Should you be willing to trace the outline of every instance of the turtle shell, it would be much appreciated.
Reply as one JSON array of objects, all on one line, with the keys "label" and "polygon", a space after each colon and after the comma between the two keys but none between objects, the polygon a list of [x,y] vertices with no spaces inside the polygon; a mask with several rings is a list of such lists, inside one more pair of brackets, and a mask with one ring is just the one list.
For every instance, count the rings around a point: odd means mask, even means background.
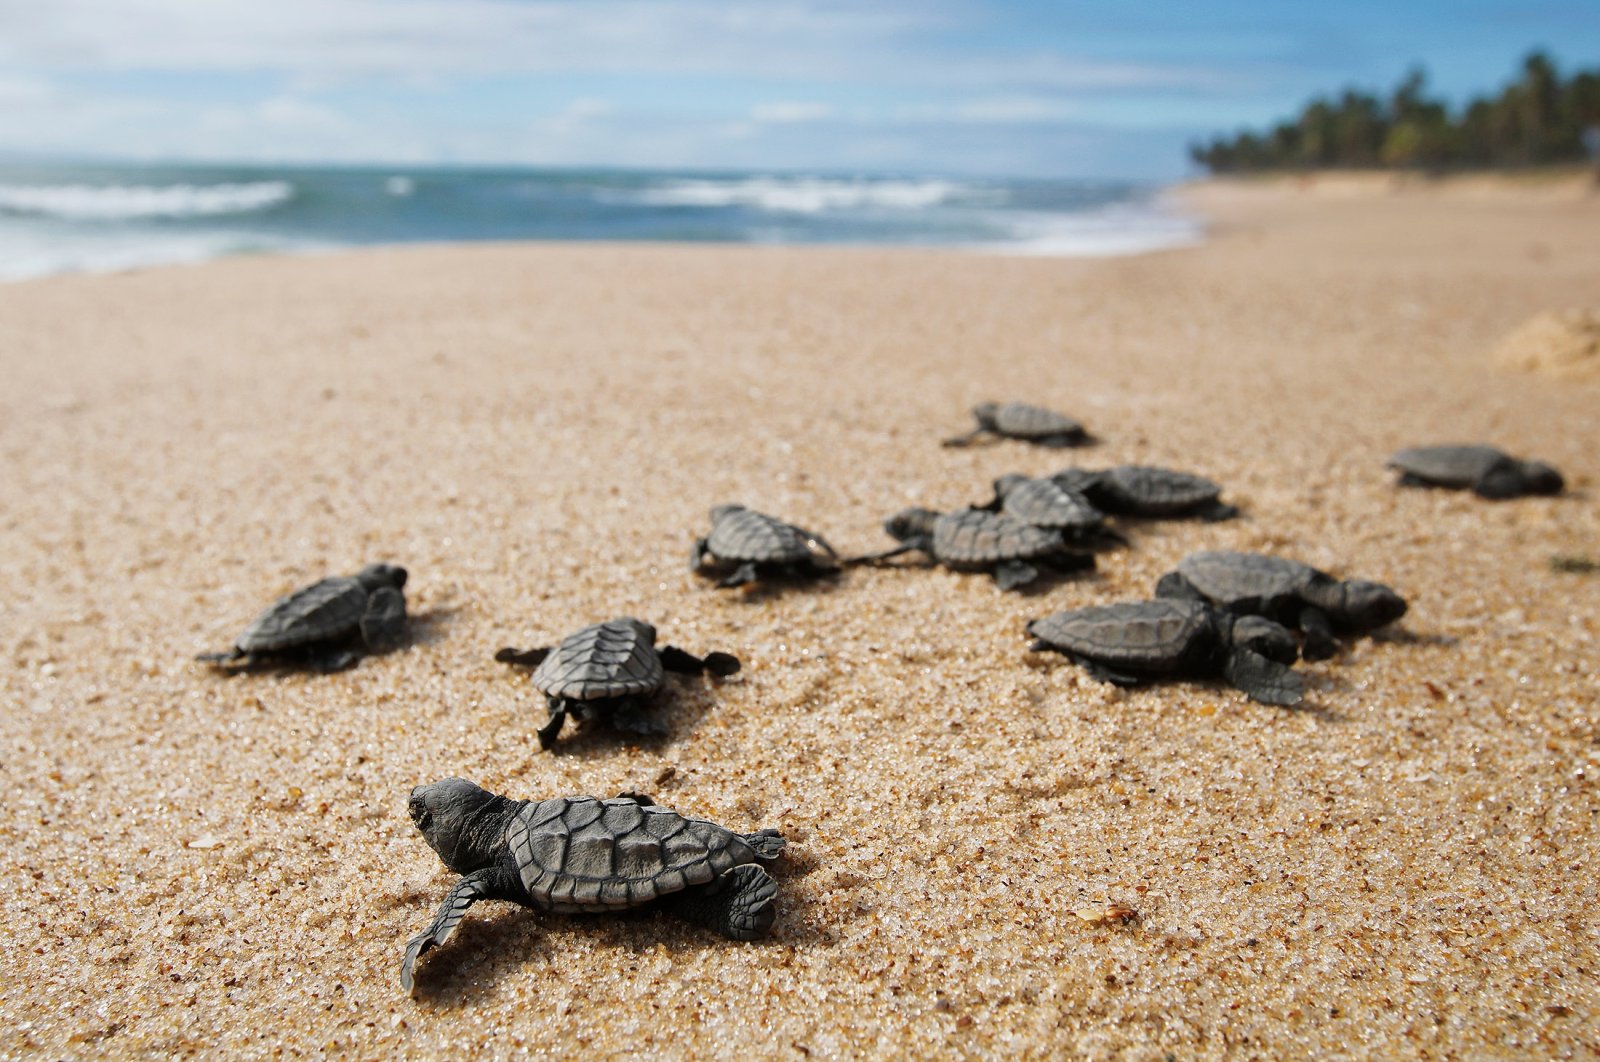
[{"label": "turtle shell", "polygon": [[1494,447],[1483,445],[1447,445],[1403,449],[1389,459],[1389,466],[1428,482],[1447,487],[1470,488],[1494,471],[1503,467],[1517,465],[1515,459]]},{"label": "turtle shell", "polygon": [[1160,600],[1123,603],[1064,611],[1031,622],[1026,629],[1031,635],[1063,651],[1108,664],[1146,672],[1183,671],[1214,651],[1218,644],[1218,632],[1212,608],[1198,601]]},{"label": "turtle shell", "polygon": [[1040,407],[1018,402],[1010,402],[994,407],[991,417],[994,431],[1003,435],[1022,439],[1081,434],[1085,430],[1082,424],[1059,413]]},{"label": "turtle shell", "polygon": [[1079,491],[1065,487],[1049,478],[1023,480],[1007,486],[1002,502],[1002,513],[1033,526],[1061,529],[1068,534],[1079,534],[1097,529],[1104,524],[1104,515]]},{"label": "turtle shell", "polygon": [[655,691],[664,682],[664,671],[655,646],[656,630],[649,624],[629,616],[585,627],[564,639],[539,665],[530,678],[533,684],[548,696],[583,701],[644,694]]},{"label": "turtle shell", "polygon": [[297,590],[277,600],[256,617],[236,641],[236,648],[243,653],[278,651],[348,637],[357,631],[367,603],[368,591],[355,577],[333,576]]},{"label": "turtle shell", "polygon": [[1293,601],[1301,599],[1306,588],[1317,582],[1332,581],[1325,573],[1297,561],[1255,553],[1227,551],[1205,551],[1189,555],[1179,565],[1177,571],[1198,591],[1213,602],[1236,611],[1271,613]]},{"label": "turtle shell", "polygon": [[984,565],[1013,560],[1023,560],[1055,554],[1065,547],[1060,531],[1030,525],[1008,516],[975,509],[966,509],[940,515],[933,524],[932,552],[939,561],[955,565]]},{"label": "turtle shell", "polygon": [[505,833],[522,883],[535,905],[557,911],[604,911],[639,905],[690,886],[707,883],[735,866],[757,861],[757,854],[743,837],[709,821],[685,817],[672,810],[623,799],[601,800],[590,797],[561,797],[526,804],[516,815]]},{"label": "turtle shell", "polygon": [[1122,465],[1097,473],[1088,473],[1083,470],[1069,470],[1054,477],[1061,485],[1082,490],[1096,506],[1106,510],[1131,515],[1159,517],[1180,514],[1217,501],[1222,490],[1219,485],[1201,476],[1154,466]]},{"label": "turtle shell", "polygon": [[706,548],[718,558],[725,560],[780,563],[804,560],[814,555],[811,543],[816,539],[811,533],[770,516],[735,505],[719,506],[712,513],[712,528],[706,540]]}]

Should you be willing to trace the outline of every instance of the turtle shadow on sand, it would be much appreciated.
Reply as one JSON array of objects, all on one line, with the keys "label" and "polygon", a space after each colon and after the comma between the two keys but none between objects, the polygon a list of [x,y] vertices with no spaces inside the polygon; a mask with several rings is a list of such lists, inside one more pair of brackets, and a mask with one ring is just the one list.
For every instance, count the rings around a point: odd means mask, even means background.
[{"label": "turtle shadow on sand", "polygon": [[[561,739],[539,754],[580,761],[612,759],[620,752],[632,747],[658,754],[675,745],[691,738],[707,714],[719,707],[719,687],[739,679],[731,676],[707,681],[704,685],[670,687],[658,695],[648,710],[650,717],[662,727],[658,732],[643,733],[617,727],[604,720],[593,720],[577,724],[566,732]],[[544,712],[544,705],[539,703],[534,710]]]},{"label": "turtle shadow on sand", "polygon": [[407,637],[401,648],[412,645],[432,645],[443,641],[452,620],[464,610],[464,606],[438,606],[408,613]]},{"label": "turtle shadow on sand", "polygon": [[1418,632],[1401,625],[1388,625],[1372,632],[1367,636],[1374,642],[1438,648],[1453,648],[1460,644],[1460,637],[1434,632]]},{"label": "turtle shadow on sand", "polygon": [[759,581],[747,584],[742,587],[720,592],[721,598],[736,605],[750,605],[766,603],[793,594],[809,594],[826,595],[836,593],[841,587],[845,571],[841,569],[822,575],[782,574],[765,574]]}]

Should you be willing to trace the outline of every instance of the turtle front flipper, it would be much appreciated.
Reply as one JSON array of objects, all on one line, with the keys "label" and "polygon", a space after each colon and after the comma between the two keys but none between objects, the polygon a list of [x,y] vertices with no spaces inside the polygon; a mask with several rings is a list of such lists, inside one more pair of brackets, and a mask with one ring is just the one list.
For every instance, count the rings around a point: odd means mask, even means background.
[{"label": "turtle front flipper", "polygon": [[1039,577],[1039,570],[1030,564],[1013,560],[997,564],[993,570],[993,577],[996,584],[1001,590],[1009,590],[1029,584]]},{"label": "turtle front flipper", "polygon": [[741,864],[704,886],[673,895],[662,905],[671,913],[684,919],[713,929],[734,940],[748,941],[760,939],[768,934],[776,918],[774,903],[777,893],[777,882],[757,864]]},{"label": "turtle front flipper", "polygon": [[1328,616],[1320,609],[1312,606],[1302,608],[1297,618],[1297,625],[1304,634],[1305,640],[1302,655],[1304,659],[1313,661],[1329,659],[1337,653],[1339,646],[1333,632]]},{"label": "turtle front flipper", "polygon": [[692,548],[689,563],[689,570],[693,573],[699,573],[708,566],[707,557],[707,537],[701,537],[696,540]]},{"label": "turtle front flipper", "polygon": [[962,435],[946,438],[940,444],[945,447],[965,447],[970,445],[988,429],[980,426]]},{"label": "turtle front flipper", "polygon": [[899,556],[916,549],[924,549],[923,544],[903,543],[890,549],[876,553],[865,554],[843,559],[841,563],[845,565],[866,564],[875,564]]},{"label": "turtle front flipper", "polygon": [[548,697],[549,715],[545,725],[535,730],[541,749],[548,750],[554,747],[557,738],[565,723],[567,716],[567,705],[564,698]]},{"label": "turtle front flipper", "polygon": [[523,666],[536,667],[543,662],[552,650],[548,647],[536,648],[524,650],[506,646],[495,653],[494,659],[499,662]]},{"label": "turtle front flipper", "polygon": [[1091,677],[1100,682],[1123,688],[1134,688],[1145,684],[1145,679],[1141,676],[1126,672],[1119,671],[1091,658],[1073,655],[1073,659],[1083,667]]},{"label": "turtle front flipper", "polygon": [[251,655],[235,647],[227,651],[198,654],[194,659],[198,662],[209,664],[216,667],[231,670],[248,665]]},{"label": "turtle front flipper", "polygon": [[449,939],[472,904],[483,899],[517,899],[516,889],[508,887],[508,873],[504,867],[495,866],[476,871],[463,878],[448,893],[428,928],[410,940],[406,946],[400,974],[401,985],[408,993],[414,989],[414,966],[421,956]]},{"label": "turtle front flipper", "polygon": [[1302,677],[1287,667],[1249,649],[1239,649],[1230,654],[1224,665],[1224,676],[1228,682],[1259,703],[1277,706],[1290,707],[1300,704],[1303,700],[1304,688]]},{"label": "turtle front flipper", "polygon": [[1503,500],[1520,496],[1523,492],[1524,484],[1520,469],[1512,462],[1494,466],[1474,483],[1472,489],[1481,497],[1492,500]]},{"label": "turtle front flipper", "polygon": [[735,588],[756,582],[758,578],[757,565],[753,562],[747,561],[739,565],[732,573],[717,582],[718,588]]},{"label": "turtle front flipper", "polygon": [[400,647],[404,640],[406,617],[405,599],[402,592],[390,586],[383,586],[369,593],[365,611],[359,622],[361,637],[367,647],[374,652],[388,652]]},{"label": "turtle front flipper", "polygon": [[1201,521],[1210,522],[1221,522],[1230,520],[1239,516],[1241,511],[1237,506],[1214,500],[1197,507],[1193,512],[1193,516]]},{"label": "turtle front flipper", "polygon": [[668,671],[683,674],[698,675],[708,671],[719,677],[726,677],[738,672],[741,667],[740,661],[729,653],[713,652],[702,658],[674,646],[668,645],[657,650],[663,668]]}]

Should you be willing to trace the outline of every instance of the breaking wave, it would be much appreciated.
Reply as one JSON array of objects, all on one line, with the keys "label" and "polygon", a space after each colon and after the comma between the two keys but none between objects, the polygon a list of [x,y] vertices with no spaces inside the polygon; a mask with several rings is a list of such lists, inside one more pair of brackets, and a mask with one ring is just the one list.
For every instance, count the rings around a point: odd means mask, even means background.
[{"label": "breaking wave", "polygon": [[289,201],[295,194],[294,185],[285,179],[243,183],[147,185],[102,185],[80,184],[39,185],[0,184],[0,213],[77,221],[105,221],[226,216],[264,211]]},{"label": "breaking wave", "polygon": [[753,177],[737,179],[684,179],[632,193],[631,200],[645,205],[708,207],[744,206],[773,212],[815,214],[833,210],[872,208],[917,210],[961,200],[970,201],[984,197],[982,191],[970,185],[946,180],[856,179]]}]

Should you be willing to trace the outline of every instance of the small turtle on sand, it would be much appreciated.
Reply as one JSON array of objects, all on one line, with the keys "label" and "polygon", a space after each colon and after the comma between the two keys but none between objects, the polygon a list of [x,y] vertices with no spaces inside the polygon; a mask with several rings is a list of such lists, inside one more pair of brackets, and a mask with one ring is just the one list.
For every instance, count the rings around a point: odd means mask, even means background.
[{"label": "small turtle on sand", "polygon": [[337,671],[354,665],[365,654],[392,651],[404,641],[406,614],[402,590],[408,577],[404,567],[372,563],[353,576],[333,576],[290,593],[271,604],[252,621],[229,651],[198,655],[197,660],[230,669],[266,664],[298,664],[324,671]]},{"label": "small turtle on sand", "polygon": [[986,402],[973,406],[971,411],[978,425],[966,434],[944,440],[943,445],[951,447],[968,445],[979,436],[986,433],[1054,448],[1060,448],[1085,445],[1093,441],[1082,424],[1070,418],[1047,409],[1019,402],[1000,403]]},{"label": "small turtle on sand", "polygon": [[1204,601],[1235,614],[1261,615],[1305,634],[1304,657],[1309,660],[1327,659],[1338,650],[1335,633],[1358,635],[1394,622],[1406,613],[1408,603],[1387,585],[1363,580],[1340,581],[1315,568],[1293,560],[1254,553],[1223,551],[1194,552],[1157,582],[1156,597]]},{"label": "small turtle on sand", "polygon": [[719,505],[711,510],[711,531],[697,540],[691,553],[690,571],[709,576],[724,575],[716,585],[722,587],[736,587],[756,581],[761,575],[814,576],[834,575],[839,569],[837,554],[822,536],[739,505]]},{"label": "small turtle on sand", "polygon": [[885,530],[903,544],[897,548],[855,559],[861,562],[876,562],[916,549],[954,570],[989,570],[1000,589],[1007,590],[1031,583],[1041,574],[1035,563],[1045,564],[1065,573],[1094,568],[1094,554],[1070,549],[1059,530],[1035,527],[1007,516],[971,508],[943,514],[915,507],[899,513],[885,522]]},{"label": "small turtle on sand", "polygon": [[766,936],[775,920],[776,881],[757,863],[777,858],[787,841],[774,829],[738,834],[706,820],[686,817],[635,794],[607,800],[579,796],[524,802],[490,793],[463,779],[450,778],[412,790],[408,810],[413,822],[449,869],[464,876],[445,897],[429,927],[407,943],[401,968],[401,985],[411,992],[418,958],[450,937],[472,903],[491,898],[552,912],[615,912],[657,901],[676,915],[743,942]]},{"label": "small turtle on sand", "polygon": [[1085,667],[1094,678],[1121,686],[1134,686],[1154,678],[1220,676],[1258,702],[1286,707],[1300,703],[1303,697],[1302,679],[1287,666],[1296,658],[1296,641],[1291,631],[1263,617],[1234,615],[1200,602],[1179,600],[1159,600],[1090,607],[1061,612],[1028,623],[1027,632],[1034,637],[1033,651],[1056,650]]},{"label": "small turtle on sand", "polygon": [[569,713],[580,723],[604,717],[615,728],[642,734],[664,733],[663,724],[645,711],[645,703],[664,686],[666,670],[696,676],[708,671],[722,678],[740,670],[738,658],[717,651],[700,658],[671,645],[656,648],[656,627],[630,616],[585,626],[555,646],[530,649],[503,648],[494,655],[502,663],[536,667],[530,680],[547,697],[549,717],[537,733],[541,748],[551,749]]},{"label": "small turtle on sand", "polygon": [[1104,527],[1105,514],[1097,508],[1080,492],[1064,486],[1049,478],[1031,478],[1017,473],[997,478],[993,484],[995,498],[984,507],[1034,526],[1059,529],[1067,539],[1080,540],[1100,535]]},{"label": "small turtle on sand", "polygon": [[1404,449],[1393,455],[1386,464],[1400,471],[1399,485],[1468,489],[1485,498],[1499,500],[1525,495],[1555,495],[1564,490],[1564,479],[1556,469],[1544,462],[1518,459],[1488,445],[1448,445]]},{"label": "small turtle on sand", "polygon": [[1051,477],[1061,486],[1081,492],[1094,506],[1108,514],[1148,518],[1194,517],[1212,521],[1226,520],[1238,515],[1238,508],[1220,502],[1221,486],[1198,475],[1152,466],[1122,465],[1100,471],[1067,468]]}]

